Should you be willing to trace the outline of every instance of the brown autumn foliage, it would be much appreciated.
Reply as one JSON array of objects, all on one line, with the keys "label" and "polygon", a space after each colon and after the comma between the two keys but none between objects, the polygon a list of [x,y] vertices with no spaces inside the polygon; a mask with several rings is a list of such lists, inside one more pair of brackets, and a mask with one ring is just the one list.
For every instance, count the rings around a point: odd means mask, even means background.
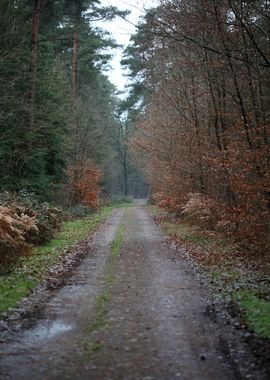
[{"label": "brown autumn foliage", "polygon": [[149,13],[145,25],[141,28],[146,34],[150,30],[149,38],[135,40],[134,54],[143,69],[146,87],[150,89],[146,99],[145,112],[137,122],[136,133],[132,143],[132,148],[136,156],[145,156],[146,174],[156,201],[170,211],[206,227],[219,228],[251,247],[267,252],[270,242],[270,220],[269,205],[270,183],[270,72],[269,22],[270,8],[266,1],[253,2],[218,0],[210,1],[166,0],[160,2],[160,7]]},{"label": "brown autumn foliage", "polygon": [[99,196],[101,189],[100,182],[102,174],[89,159],[85,161],[73,166],[69,166],[68,173],[72,183],[72,190],[70,196],[70,204],[78,204],[80,203],[84,204],[93,210],[97,210],[99,207]]},{"label": "brown autumn foliage", "polygon": [[12,261],[19,255],[23,254],[28,250],[29,246],[27,240],[31,234],[35,235],[39,233],[38,228],[36,224],[36,217],[24,213],[22,209],[17,207],[6,207],[0,206],[0,263],[5,264]]},{"label": "brown autumn foliage", "polygon": [[0,194],[0,258],[1,270],[5,271],[11,264],[15,263],[18,257],[23,255],[29,251],[32,245],[37,245],[45,243],[52,238],[56,230],[58,230],[62,221],[62,212],[61,210],[46,203],[41,202],[31,193],[23,191],[18,194],[5,192]]},{"label": "brown autumn foliage", "polygon": [[185,204],[181,213],[181,216],[183,216],[187,222],[201,226],[205,228],[215,228],[220,219],[221,212],[220,207],[213,199],[209,198],[200,193],[188,193],[189,201]]}]

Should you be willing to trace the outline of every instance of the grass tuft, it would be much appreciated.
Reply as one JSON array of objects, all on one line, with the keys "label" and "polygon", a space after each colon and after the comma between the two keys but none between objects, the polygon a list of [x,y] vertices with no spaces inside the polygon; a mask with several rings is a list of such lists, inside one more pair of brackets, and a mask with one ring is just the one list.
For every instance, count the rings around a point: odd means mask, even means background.
[{"label": "grass tuft", "polygon": [[86,328],[86,332],[90,334],[94,331],[99,330],[105,327],[106,325],[106,321],[107,305],[109,301],[110,301],[112,296],[111,293],[105,292],[103,292],[97,297],[94,310],[94,317],[90,324],[88,324]]},{"label": "grass tuft", "polygon": [[246,292],[238,292],[234,294],[234,299],[238,301],[240,305],[244,310],[244,318],[247,325],[249,329],[255,332],[258,336],[266,338],[270,338],[270,301],[260,298],[254,294]]},{"label": "grass tuft", "polygon": [[107,284],[111,285],[115,283],[116,279],[114,275],[114,271],[116,264],[116,258],[120,255],[120,251],[122,246],[123,240],[123,234],[125,229],[123,225],[120,225],[120,226],[117,231],[115,238],[112,245],[112,250],[111,257],[108,262],[106,266],[105,273],[105,280]]}]

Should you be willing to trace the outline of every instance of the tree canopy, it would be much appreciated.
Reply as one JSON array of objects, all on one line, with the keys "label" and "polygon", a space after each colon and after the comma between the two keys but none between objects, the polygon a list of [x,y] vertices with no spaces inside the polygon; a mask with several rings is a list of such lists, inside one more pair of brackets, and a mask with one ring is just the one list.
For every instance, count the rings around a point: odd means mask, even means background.
[{"label": "tree canopy", "polygon": [[269,125],[270,111],[269,96],[269,27],[270,7],[268,1],[238,1],[220,0],[210,1],[161,0],[158,7],[149,11],[133,37],[133,42],[127,50],[123,63],[129,67],[134,84],[129,99],[133,107],[140,105],[142,110],[136,124],[136,133],[133,139],[133,149],[139,157],[144,156],[143,166],[156,199],[174,212],[181,212],[183,204],[195,193],[215,202],[219,215],[219,223],[244,240],[268,246],[269,240],[269,195],[270,191],[269,172]]}]

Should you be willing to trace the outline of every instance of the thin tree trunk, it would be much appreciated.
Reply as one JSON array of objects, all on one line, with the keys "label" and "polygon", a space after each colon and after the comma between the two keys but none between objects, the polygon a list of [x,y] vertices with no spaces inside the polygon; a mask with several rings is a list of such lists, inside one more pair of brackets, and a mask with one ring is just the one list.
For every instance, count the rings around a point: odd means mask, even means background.
[{"label": "thin tree trunk", "polygon": [[72,83],[73,99],[75,103],[77,97],[78,77],[78,32],[75,30],[73,34],[73,41],[72,60]]},{"label": "thin tree trunk", "polygon": [[125,197],[126,196],[128,195],[128,173],[126,151],[124,155],[124,160],[123,175],[124,179],[123,177],[123,189],[124,187],[123,191]]},{"label": "thin tree trunk", "polygon": [[78,202],[77,197],[78,196],[76,186],[78,179],[78,159],[79,153],[78,149],[79,143],[79,123],[77,119],[76,108],[77,104],[78,74],[78,33],[76,28],[73,33],[73,45],[71,61],[72,73],[72,88],[73,110],[73,124],[75,128],[74,135],[74,150],[73,163],[74,169],[72,181],[72,186],[69,198],[68,205],[70,207]]},{"label": "thin tree trunk", "polygon": [[198,115],[197,105],[195,93],[195,80],[193,75],[191,75],[192,89],[193,116],[194,120],[195,133],[197,141],[198,166],[199,174],[199,178],[198,176],[199,182],[199,191],[203,193],[205,192],[205,185],[203,169],[202,150],[200,137],[200,133],[199,128],[200,130],[200,125]]},{"label": "thin tree trunk", "polygon": [[232,59],[232,55],[229,47],[226,42],[225,38],[224,33],[221,26],[221,21],[219,17],[218,10],[216,3],[215,4],[215,14],[218,27],[220,35],[220,38],[224,48],[226,59],[227,57],[228,64],[232,74],[235,89],[238,101],[238,104],[241,112],[242,118],[242,122],[244,126],[246,136],[246,140],[248,144],[249,147],[252,148],[252,143],[250,134],[248,121],[247,116],[244,105],[244,99],[241,93],[240,87],[237,78],[235,66],[233,64]]},{"label": "thin tree trunk", "polygon": [[30,99],[29,122],[29,132],[33,132],[35,124],[36,92],[37,75],[38,43],[38,39],[40,24],[41,4],[41,0],[35,0],[33,21],[32,26],[31,54],[30,61]]}]

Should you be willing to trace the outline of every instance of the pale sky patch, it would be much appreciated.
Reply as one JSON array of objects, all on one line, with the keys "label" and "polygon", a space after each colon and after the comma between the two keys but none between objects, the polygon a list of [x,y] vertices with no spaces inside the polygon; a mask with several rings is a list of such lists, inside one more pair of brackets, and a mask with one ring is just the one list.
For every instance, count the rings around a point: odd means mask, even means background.
[{"label": "pale sky patch", "polygon": [[129,43],[131,35],[136,33],[136,26],[139,22],[139,18],[144,15],[146,10],[157,5],[157,0],[101,0],[101,6],[114,6],[121,10],[128,10],[132,13],[126,17],[127,20],[117,17],[114,20],[106,22],[95,22],[97,26],[110,32],[118,44],[123,45],[123,48],[114,49],[113,57],[111,63],[112,69],[106,73],[112,83],[116,86],[119,91],[124,91],[124,88],[127,82],[127,78],[124,73],[120,63],[123,56],[123,51]]}]

